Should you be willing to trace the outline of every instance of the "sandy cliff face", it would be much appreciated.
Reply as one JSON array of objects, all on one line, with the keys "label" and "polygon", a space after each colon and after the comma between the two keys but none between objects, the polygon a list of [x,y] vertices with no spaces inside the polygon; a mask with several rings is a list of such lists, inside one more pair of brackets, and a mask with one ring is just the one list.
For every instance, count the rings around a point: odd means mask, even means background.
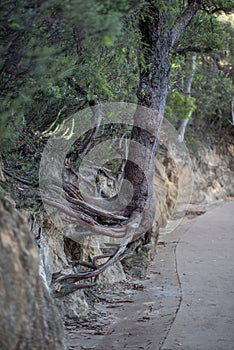
[{"label": "sandy cliff face", "polygon": [[[92,257],[102,254],[100,247],[95,240],[93,242],[91,237],[78,242],[67,237],[72,235],[74,227],[67,226],[65,231],[64,226],[60,221],[59,214],[53,222],[45,211],[41,211],[38,215],[34,216],[33,229],[34,236],[37,237],[40,255],[40,272],[43,277],[45,283],[51,291],[55,298],[55,302],[60,312],[61,316],[76,317],[81,317],[87,315],[89,307],[86,301],[85,295],[83,290],[78,290],[75,292],[59,298],[56,295],[56,290],[60,287],[52,282],[52,275],[60,272],[63,274],[74,273],[83,268],[80,266],[73,266],[75,261],[82,261],[89,262]],[[121,264],[119,263],[110,268],[102,275],[101,274],[99,283],[102,285],[116,283],[126,278]]]},{"label": "sandy cliff face", "polygon": [[[81,261],[89,262],[93,257],[104,253],[102,246],[95,238],[90,237],[86,238],[81,242],[72,239],[73,235],[74,225],[64,227],[64,223],[60,222],[59,214],[52,222],[45,211],[41,211],[38,215],[34,215],[33,224],[33,232],[38,243],[40,254],[40,270],[45,283],[55,297],[55,301],[62,316],[75,317],[81,317],[87,315],[89,307],[83,290],[77,290],[76,292],[60,298],[56,298],[56,284],[51,283],[53,274],[61,272],[65,274],[74,273],[80,270],[80,266],[74,267],[72,262]],[[178,190],[178,173],[173,159],[166,155],[161,164],[157,160],[154,182],[155,191],[157,199],[157,211],[152,231],[152,239],[151,243],[143,247],[139,254],[133,254],[134,266],[134,272],[137,272],[138,276],[146,273],[147,266],[155,253],[159,230],[159,226],[164,225],[168,217],[173,210],[177,198]],[[112,285],[126,278],[122,263],[117,263],[112,267],[107,269],[104,274],[100,275],[99,285]],[[111,247],[112,251],[115,247],[111,241],[106,245]],[[128,259],[127,264],[133,261]]]},{"label": "sandy cliff face", "polygon": [[[38,261],[37,253],[31,237],[29,243],[30,248],[28,254],[15,255],[13,251],[26,244],[24,232],[28,232],[29,223],[23,222],[23,218],[8,204],[7,209],[2,201],[2,213],[1,220],[7,216],[9,221],[4,221],[4,225],[8,225],[9,234],[2,238],[4,244],[3,248],[9,250],[10,258],[6,255],[1,255],[2,269],[1,289],[3,305],[7,305],[11,299],[15,302],[16,294],[13,293],[13,289],[23,290],[25,294],[19,297],[25,300],[34,300],[29,311],[23,311],[27,306],[26,302],[17,308],[17,315],[26,314],[28,318],[36,306],[34,296],[30,294],[30,287],[38,300],[42,300],[42,307],[38,307],[42,313],[45,306],[53,313],[54,308],[51,304],[51,299],[48,293],[56,296],[56,285],[51,284],[53,274],[58,272],[67,273],[74,273],[79,267],[73,267],[72,262],[79,260],[89,261],[93,256],[101,254],[101,247],[90,238],[82,243],[72,240],[72,230],[68,225],[65,231],[60,221],[59,216],[52,222],[44,210],[33,216],[32,224],[33,232],[39,248],[40,273],[47,291],[41,284],[37,271]],[[204,202],[208,202],[228,196],[234,196],[234,145],[229,145],[225,147],[201,148],[197,151],[196,156],[191,156],[191,162],[183,162],[183,159],[177,159],[166,151],[160,152],[157,158],[154,185],[156,197],[156,214],[152,232],[152,242],[143,248],[139,253],[127,260],[126,264],[132,265],[132,261],[137,261],[133,272],[139,275],[146,273],[147,266],[155,253],[159,227],[164,226],[178,204],[184,204]],[[54,300],[62,316],[79,317],[87,315],[89,308],[84,291],[80,290],[61,298],[55,298]],[[113,284],[125,279],[125,275],[122,265],[118,263],[103,274],[100,279],[101,284]],[[10,294],[4,293],[4,288],[10,288],[10,283],[4,287],[4,274],[7,269],[11,270],[9,277],[14,286]],[[50,322],[49,310],[45,316],[45,329],[52,327],[52,340],[55,335],[53,326]],[[26,327],[16,331],[29,332],[33,340],[35,335],[26,320]],[[7,237],[11,237],[7,244]],[[15,319],[11,319],[12,325]],[[23,233],[18,235],[19,230]],[[16,274],[21,277],[15,278]],[[193,169],[193,180],[191,175]],[[28,278],[29,282],[24,283]]]},{"label": "sandy cliff face", "polygon": [[29,229],[29,224],[25,215],[21,215],[6,198],[0,197],[0,248],[1,252],[0,257],[0,308],[1,312],[0,323],[0,347],[2,350],[17,349],[21,350],[42,349],[64,349],[63,330],[62,323],[57,310],[49,293],[46,289],[39,275],[39,263],[38,252],[32,234]]},{"label": "sandy cliff face", "polygon": [[215,200],[224,198],[227,196],[234,196],[234,144],[229,144],[225,146],[216,146],[212,148],[208,148],[202,147],[198,150],[196,157],[192,157],[192,161],[194,176],[194,189],[193,194],[191,200],[193,203],[206,202],[211,202]]}]

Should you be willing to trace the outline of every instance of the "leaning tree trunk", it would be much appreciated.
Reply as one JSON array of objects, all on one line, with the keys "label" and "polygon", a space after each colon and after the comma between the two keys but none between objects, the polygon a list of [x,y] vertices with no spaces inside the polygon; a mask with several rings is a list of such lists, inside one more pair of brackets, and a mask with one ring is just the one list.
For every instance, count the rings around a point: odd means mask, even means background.
[{"label": "leaning tree trunk", "polygon": [[[140,79],[138,91],[138,103],[139,107],[136,111],[134,118],[134,126],[132,132],[129,150],[129,159],[133,159],[137,161],[128,160],[125,169],[125,178],[130,181],[133,187],[133,197],[131,202],[128,206],[128,215],[135,211],[142,213],[142,220],[141,225],[148,230],[151,226],[153,221],[155,210],[155,203],[153,193],[153,179],[155,155],[159,139],[161,125],[163,117],[166,100],[169,74],[170,69],[169,64],[169,54],[171,47],[171,39],[170,31],[165,30],[166,14],[160,16],[156,6],[150,7],[149,15],[139,20],[139,27],[142,38],[143,61],[139,62],[140,68]],[[141,144],[141,148],[136,146]],[[136,165],[141,163],[141,167]]]},{"label": "leaning tree trunk", "polygon": [[[138,108],[135,114],[128,159],[125,169],[125,178],[130,181],[133,187],[133,197],[131,202],[127,208],[127,215],[136,212],[142,213],[141,228],[138,232],[142,232],[145,226],[147,230],[152,226],[155,211],[155,202],[153,194],[153,180],[155,156],[157,149],[166,101],[170,68],[169,61],[169,55],[175,43],[180,35],[185,29],[191,20],[202,5],[202,1],[197,0],[189,1],[187,6],[178,18],[173,24],[172,15],[170,12],[171,0],[164,1],[165,5],[164,10],[157,6],[153,0],[146,1],[147,9],[140,17],[139,22],[139,28],[142,43],[141,52],[143,55],[139,63],[140,73],[140,78],[138,92],[138,105],[148,108],[143,113],[142,108]],[[136,143],[137,143],[145,147],[136,147]],[[132,159],[137,159],[137,162],[133,162]],[[141,167],[135,165],[141,163]]]}]

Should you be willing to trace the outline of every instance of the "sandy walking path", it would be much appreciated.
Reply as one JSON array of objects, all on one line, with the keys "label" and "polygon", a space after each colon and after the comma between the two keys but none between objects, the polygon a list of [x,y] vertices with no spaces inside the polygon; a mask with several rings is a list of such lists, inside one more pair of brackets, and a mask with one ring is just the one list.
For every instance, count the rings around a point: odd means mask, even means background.
[{"label": "sandy walking path", "polygon": [[[107,330],[101,335],[95,334],[84,339],[81,332],[74,331],[70,349],[121,350],[125,349],[166,350],[234,350],[234,202],[219,202],[204,214],[186,222],[178,226],[173,232],[167,233],[167,229],[162,231],[159,242],[157,255],[149,270],[149,277],[139,283],[141,287],[131,297],[131,303],[124,302],[107,306],[111,316]],[[106,305],[100,305],[100,310],[105,310]],[[125,290],[126,295],[131,291]]]}]

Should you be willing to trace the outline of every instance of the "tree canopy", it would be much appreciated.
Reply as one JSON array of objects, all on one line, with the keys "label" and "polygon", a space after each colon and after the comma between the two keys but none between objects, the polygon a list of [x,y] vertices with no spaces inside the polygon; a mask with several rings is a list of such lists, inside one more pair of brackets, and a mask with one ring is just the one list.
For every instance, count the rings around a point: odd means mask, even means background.
[{"label": "tree canopy", "polygon": [[[174,74],[181,79],[183,75],[183,60],[187,52],[197,52],[206,62],[205,76],[213,62],[217,67],[216,72],[212,71],[212,79],[223,80],[227,99],[230,95],[230,84],[233,73],[230,67],[233,63],[233,17],[227,17],[228,21],[222,19],[223,14],[233,12],[233,1],[133,1],[123,0],[118,2],[89,0],[84,2],[69,0],[63,2],[59,0],[48,1],[23,2],[4,1],[1,4],[1,54],[2,58],[0,70],[1,78],[1,121],[2,137],[7,138],[7,129],[13,137],[17,128],[22,127],[22,121],[36,129],[45,130],[57,117],[64,118],[78,110],[97,97],[102,101],[122,101],[137,102],[136,92],[138,87],[139,65],[143,68],[145,63],[143,52],[140,48],[140,34],[137,23],[139,16],[146,17],[149,3],[157,7],[158,13],[167,19],[166,25],[172,27],[190,3],[199,5],[202,10],[197,13],[188,29],[183,33],[172,51],[171,58],[172,79],[170,84],[178,99],[181,86],[172,81]],[[168,99],[169,107],[176,96]],[[201,100],[205,97],[200,88]],[[198,92],[194,92],[198,101]]]}]

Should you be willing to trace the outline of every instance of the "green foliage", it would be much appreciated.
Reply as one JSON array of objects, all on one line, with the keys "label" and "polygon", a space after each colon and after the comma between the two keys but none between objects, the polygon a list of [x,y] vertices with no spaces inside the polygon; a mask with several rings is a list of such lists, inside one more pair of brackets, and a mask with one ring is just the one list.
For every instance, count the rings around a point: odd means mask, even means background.
[{"label": "green foliage", "polygon": [[[205,133],[214,139],[219,137],[229,129],[231,120],[231,104],[233,93],[233,82],[234,44],[233,40],[234,36],[233,15],[225,16],[224,13],[220,14],[210,14],[200,10],[192,21],[191,26],[183,34],[174,51],[171,55],[171,75],[166,110],[166,116],[176,127],[178,118],[185,117],[190,107],[182,93],[183,91],[183,84],[186,74],[186,70],[185,59],[189,52],[197,52],[196,70],[192,84],[192,95],[191,106],[193,113],[189,126],[189,130],[193,130],[193,137],[195,135],[204,137]],[[225,5],[230,6],[230,2],[225,3],[220,1],[218,6]],[[234,11],[234,6],[231,7]]]},{"label": "green foliage", "polygon": [[[203,11],[199,11],[193,19],[190,26],[183,33],[174,51],[184,54],[189,51],[201,53],[207,53],[226,50],[228,44],[233,36],[233,27],[231,24],[231,17],[229,21],[222,21],[222,16],[214,14],[209,14]],[[234,12],[234,5],[233,10]]]},{"label": "green foliage", "polygon": [[22,127],[19,123],[19,119],[12,115],[3,111],[2,111],[0,119],[0,148],[12,147],[19,136],[21,129],[22,131]]},{"label": "green foliage", "polygon": [[[137,64],[137,57],[135,48],[137,44],[137,37],[135,31],[131,32],[129,25],[125,24],[127,31],[123,30],[122,12],[126,11],[134,2],[122,0],[119,5],[109,1],[102,1],[88,0],[84,2],[80,0],[52,0],[35,3],[29,3],[25,1],[13,3],[6,1],[2,3],[1,14],[2,24],[0,29],[2,38],[0,49],[2,54],[2,62],[0,66],[1,78],[0,86],[1,90],[1,113],[5,114],[4,120],[26,121],[27,125],[36,129],[45,130],[60,114],[60,120],[82,108],[90,101],[97,97],[101,100],[132,100],[134,93],[134,86],[137,82],[136,70]],[[5,132],[6,139],[13,136],[10,130],[6,131],[10,124],[2,120],[1,125]]]},{"label": "green foliage", "polygon": [[[0,63],[0,107],[1,116],[0,123],[1,146],[5,147],[8,140],[15,140],[26,125],[34,130],[44,131],[55,121],[60,124],[64,118],[85,107],[96,98],[102,101],[122,101],[137,102],[136,92],[138,84],[139,66],[146,69],[139,43],[140,39],[137,27],[137,17],[134,12],[139,13],[139,8],[143,17],[149,10],[145,1],[125,0],[116,1],[106,0],[44,0],[29,2],[25,0],[15,2],[5,0],[1,1],[1,20],[0,31],[1,39],[0,50],[2,59]],[[233,65],[233,30],[228,23],[203,11],[198,13],[191,26],[183,35],[175,50],[183,54],[192,49],[202,54],[229,51],[228,61]],[[172,71],[166,115],[171,120],[188,115],[188,109],[194,109],[194,99],[186,99],[181,92],[184,73],[184,55],[172,55]],[[167,8],[167,24],[172,27],[188,2],[173,0]],[[232,1],[223,1],[219,0],[215,2],[218,7],[233,8]],[[165,12],[165,1],[157,1],[158,14]],[[203,93],[197,86],[194,96],[198,102]],[[211,12],[214,8],[213,2],[207,2],[207,10]],[[225,89],[229,91],[229,77],[225,76]],[[223,106],[218,113],[228,109]],[[216,77],[214,83],[217,87]]]},{"label": "green foliage", "polygon": [[189,98],[180,92],[178,91],[172,91],[174,92],[169,92],[167,98],[167,102],[165,110],[165,116],[169,121],[174,122],[175,122],[182,118],[189,118],[189,113],[195,111],[196,107],[195,103],[196,99],[192,97]]},{"label": "green foliage", "polygon": [[211,136],[217,137],[221,131],[228,127],[231,123],[231,104],[233,93],[233,84],[231,79],[227,77],[223,71],[217,70],[214,72],[201,65],[198,74],[196,74],[194,81],[194,95],[196,98],[197,109],[194,113],[193,122],[193,126],[202,133],[206,130],[206,133],[210,133]]}]

